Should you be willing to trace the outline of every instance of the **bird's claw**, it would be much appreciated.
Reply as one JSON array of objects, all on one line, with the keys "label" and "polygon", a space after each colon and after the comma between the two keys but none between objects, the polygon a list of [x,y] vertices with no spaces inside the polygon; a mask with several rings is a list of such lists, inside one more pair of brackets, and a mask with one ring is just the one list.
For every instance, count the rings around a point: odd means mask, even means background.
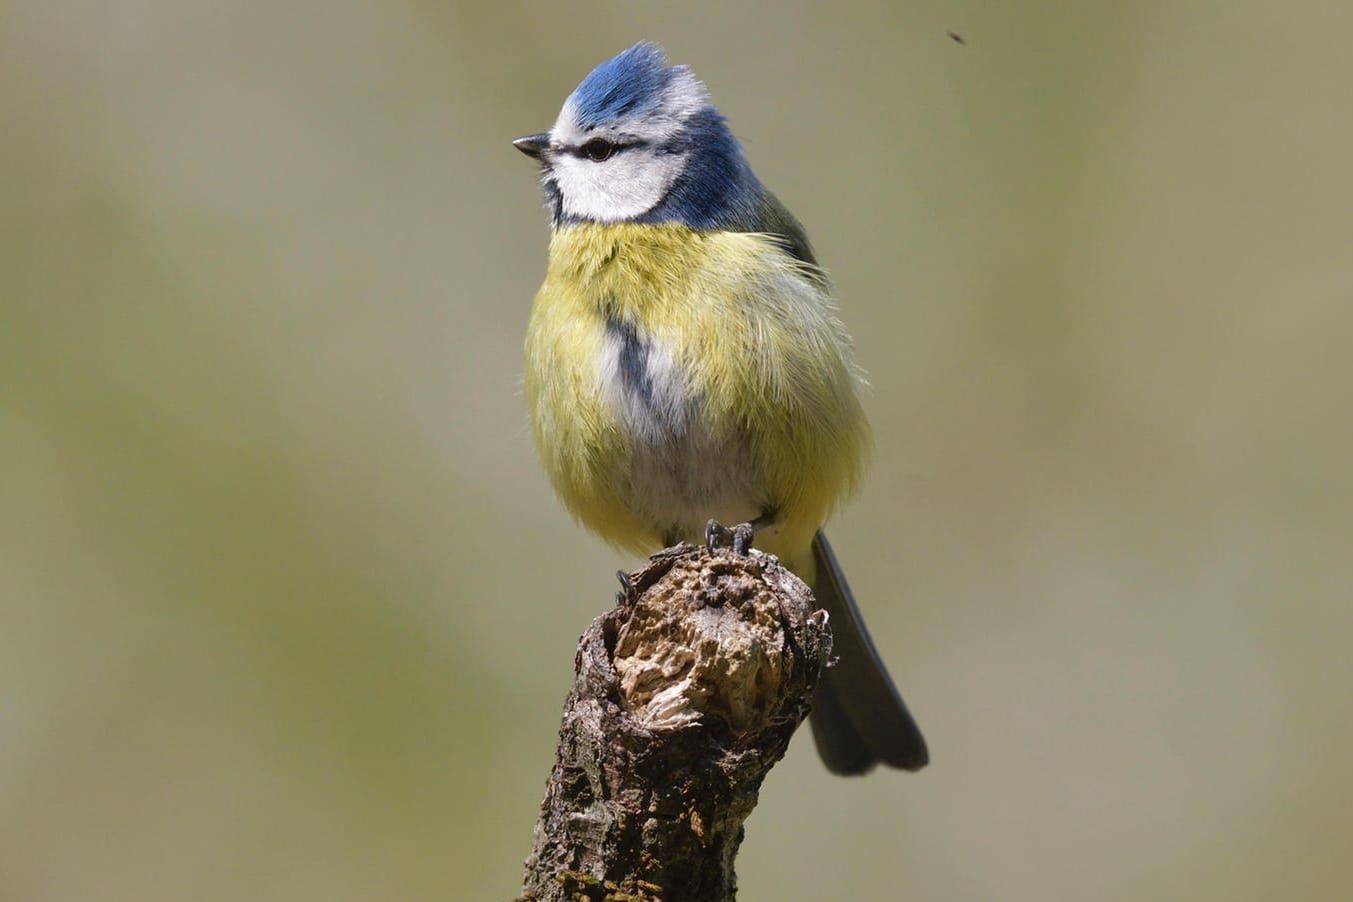
[{"label": "bird's claw", "polygon": [[751,550],[755,534],[755,528],[750,522],[744,522],[734,526],[731,531],[731,544],[733,552],[740,556],[747,556]]},{"label": "bird's claw", "polygon": [[751,550],[755,533],[755,528],[752,523],[746,522],[738,524],[730,529],[722,526],[716,520],[712,519],[707,522],[705,530],[705,543],[708,550],[714,551],[721,547],[729,546],[735,555],[746,556]]}]

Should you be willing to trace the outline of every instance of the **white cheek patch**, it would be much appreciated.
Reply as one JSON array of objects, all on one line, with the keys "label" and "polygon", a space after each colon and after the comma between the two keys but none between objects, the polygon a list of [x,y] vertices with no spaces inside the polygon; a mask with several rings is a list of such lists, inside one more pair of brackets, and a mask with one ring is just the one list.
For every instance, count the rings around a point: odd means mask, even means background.
[{"label": "white cheek patch", "polygon": [[655,154],[646,146],[620,150],[607,160],[597,162],[581,157],[563,154],[554,160],[553,169],[560,192],[564,214],[569,217],[607,223],[635,218],[649,211],[664,198],[684,166],[685,154]]},{"label": "white cheek patch", "polygon": [[[654,149],[668,143],[684,129],[684,118],[699,110],[704,100],[703,87],[688,73],[677,73],[661,106],[640,116],[620,120],[597,127],[583,128],[578,122],[578,112],[572,100],[565,103],[550,133],[555,152],[550,160],[565,217],[605,223],[624,221],[643,215],[662,201],[686,165],[687,154],[659,153]],[[622,143],[639,139],[643,144],[620,149],[608,159],[597,163],[570,151],[598,138]]]}]

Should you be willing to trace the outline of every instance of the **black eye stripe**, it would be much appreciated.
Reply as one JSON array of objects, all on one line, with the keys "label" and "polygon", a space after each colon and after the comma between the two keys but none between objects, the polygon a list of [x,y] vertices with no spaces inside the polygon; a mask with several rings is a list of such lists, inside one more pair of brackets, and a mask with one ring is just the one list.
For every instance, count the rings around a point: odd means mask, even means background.
[{"label": "black eye stripe", "polygon": [[634,140],[614,141],[598,138],[590,140],[579,146],[569,148],[572,155],[584,159],[600,162],[608,159],[618,153],[645,145],[647,142]]}]

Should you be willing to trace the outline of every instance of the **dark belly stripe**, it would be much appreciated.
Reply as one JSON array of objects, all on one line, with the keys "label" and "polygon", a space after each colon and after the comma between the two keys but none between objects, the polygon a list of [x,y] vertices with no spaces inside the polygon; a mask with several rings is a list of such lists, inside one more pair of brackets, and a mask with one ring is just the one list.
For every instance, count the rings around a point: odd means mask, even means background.
[{"label": "dark belly stripe", "polygon": [[652,376],[648,369],[649,344],[641,338],[636,327],[631,323],[609,317],[606,322],[607,337],[618,343],[618,360],[622,385],[627,395],[634,397],[647,409],[651,410],[654,405],[654,388]]}]

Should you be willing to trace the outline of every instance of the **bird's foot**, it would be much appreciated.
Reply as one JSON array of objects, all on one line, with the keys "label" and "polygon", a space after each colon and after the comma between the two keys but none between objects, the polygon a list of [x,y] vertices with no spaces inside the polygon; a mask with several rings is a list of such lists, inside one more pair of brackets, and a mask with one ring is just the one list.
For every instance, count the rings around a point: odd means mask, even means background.
[{"label": "bird's foot", "polygon": [[746,556],[751,549],[756,529],[752,523],[746,522],[738,524],[730,529],[722,526],[716,520],[712,519],[707,522],[705,530],[705,543],[708,550],[712,551],[725,546],[730,547],[735,555]]}]

